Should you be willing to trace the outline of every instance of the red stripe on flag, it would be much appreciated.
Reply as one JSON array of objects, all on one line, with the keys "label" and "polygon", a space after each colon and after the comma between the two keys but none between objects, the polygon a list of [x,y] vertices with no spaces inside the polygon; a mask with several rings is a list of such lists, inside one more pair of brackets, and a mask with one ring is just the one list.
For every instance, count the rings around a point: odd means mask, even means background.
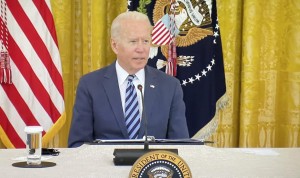
[{"label": "red stripe on flag", "polygon": [[[0,106],[0,124],[2,127],[11,143],[13,144],[15,148],[25,148],[25,144],[19,136],[18,134],[13,127],[9,121],[6,115]],[[24,133],[25,135],[25,132]]]},{"label": "red stripe on flag", "polygon": [[160,22],[156,23],[153,29],[152,33],[154,34],[161,29],[164,25],[162,22],[163,21],[158,21]]},{"label": "red stripe on flag", "polygon": [[160,45],[164,45],[170,43],[172,37],[171,36],[170,32],[162,22],[163,21],[159,21],[155,26],[152,32],[152,43],[155,44]]},{"label": "red stripe on flag", "polygon": [[153,37],[153,41],[158,41],[165,38],[165,36],[169,33],[168,30],[165,30],[163,31],[158,34],[154,36]]},{"label": "red stripe on flag", "polygon": [[47,48],[31,22],[25,13],[23,9],[17,0],[12,1],[12,0],[8,1],[7,2],[8,8],[9,8],[12,14],[28,39],[32,45],[35,51],[40,58],[48,72],[54,84],[60,93],[62,97],[64,96],[62,78],[58,70],[55,66],[47,49]]},{"label": "red stripe on flag", "polygon": [[157,35],[154,35],[152,39],[153,41],[157,41],[161,39],[162,38],[164,38],[167,33],[168,35],[168,30],[163,30],[165,31],[160,31],[162,32],[155,34]]},{"label": "red stripe on flag", "polygon": [[[15,64],[20,71],[30,87],[32,91],[43,107],[48,114],[51,118],[53,123],[58,120],[59,116],[60,118],[60,113],[59,112],[53,103],[50,97],[48,92],[47,92],[38,78],[32,69],[30,65],[25,57],[21,51],[19,47],[11,36],[10,32],[9,35],[10,40],[9,45],[9,51],[11,50],[14,52],[10,52],[10,55]],[[17,105],[20,103],[14,103]]]},{"label": "red stripe on flag", "polygon": [[14,84],[10,85],[2,85],[2,87],[9,99],[14,106],[17,111],[22,119],[26,125],[36,125],[36,126],[40,125],[37,120],[36,120],[29,107],[25,102],[22,97],[17,90]]},{"label": "red stripe on flag", "polygon": [[45,1],[37,0],[33,0],[33,2],[37,8],[46,25],[48,29],[51,34],[52,37],[55,42],[57,47],[58,47],[57,36],[56,37],[56,32],[54,24],[54,20],[52,14]]},{"label": "red stripe on flag", "polygon": [[170,34],[167,30],[166,33],[165,32],[161,38],[157,40],[153,40],[153,43],[159,45],[163,45],[167,44],[171,41]]},{"label": "red stripe on flag", "polygon": [[152,35],[153,37],[151,38],[155,38],[160,35],[163,31],[167,31],[169,30],[165,28],[167,27],[163,26],[165,25],[161,23],[161,24],[158,25],[160,26],[156,26],[156,27],[152,33]]},{"label": "red stripe on flag", "polygon": [[17,45],[14,40],[9,33],[9,38],[10,36],[11,40],[9,44],[9,50],[13,50],[15,51],[10,53],[12,59],[17,59],[14,62],[27,82],[30,87],[32,91],[43,107],[48,114],[51,118],[53,123],[58,120],[59,116],[60,118],[60,113],[59,112],[52,101],[48,92],[46,91],[41,82],[36,75],[32,69],[30,65],[18,46]]}]

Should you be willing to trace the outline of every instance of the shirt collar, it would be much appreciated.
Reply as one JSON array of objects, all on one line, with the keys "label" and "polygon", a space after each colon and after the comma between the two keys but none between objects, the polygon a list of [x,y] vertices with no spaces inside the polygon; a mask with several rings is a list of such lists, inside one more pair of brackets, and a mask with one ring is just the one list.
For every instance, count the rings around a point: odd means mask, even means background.
[{"label": "shirt collar", "polygon": [[[116,62],[116,70],[118,81],[119,86],[123,84],[125,83],[123,82],[126,82],[127,77],[129,74],[122,68],[118,62],[118,59]],[[144,85],[145,79],[145,70],[144,68],[140,70],[135,74],[135,75],[138,81],[143,85]]]}]

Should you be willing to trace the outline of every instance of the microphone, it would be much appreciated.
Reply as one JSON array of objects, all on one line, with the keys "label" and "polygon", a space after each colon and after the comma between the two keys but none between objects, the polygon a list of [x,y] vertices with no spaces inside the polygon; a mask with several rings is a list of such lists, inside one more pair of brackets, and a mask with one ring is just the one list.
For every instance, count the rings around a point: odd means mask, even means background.
[{"label": "microphone", "polygon": [[142,89],[143,91],[143,87],[140,83],[138,86],[138,90],[139,89],[141,95],[142,105],[143,110],[142,113],[142,120],[144,120],[144,124],[145,132],[144,136],[145,138],[144,146],[144,150],[148,150],[149,149],[148,134],[148,130],[147,125],[148,127],[148,121],[146,117],[144,103],[144,98],[143,93]]},{"label": "microphone", "polygon": [[140,84],[139,83],[138,88],[141,94],[142,105],[143,109],[142,114],[142,120],[144,120],[145,133],[144,136],[145,137],[144,144],[144,149],[115,149],[113,153],[114,156],[113,161],[115,165],[133,165],[138,158],[147,153],[151,151],[162,150],[170,151],[176,154],[178,154],[178,149],[149,149],[148,132],[148,121],[146,115],[146,109],[144,103],[144,98],[142,90],[143,90],[143,86]]}]

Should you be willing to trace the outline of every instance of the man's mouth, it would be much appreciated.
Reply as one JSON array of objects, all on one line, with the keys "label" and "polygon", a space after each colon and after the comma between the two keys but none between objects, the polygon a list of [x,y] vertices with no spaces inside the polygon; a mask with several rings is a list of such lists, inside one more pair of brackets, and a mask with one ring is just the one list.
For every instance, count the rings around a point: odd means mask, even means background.
[{"label": "man's mouth", "polygon": [[146,58],[140,58],[136,57],[138,58],[132,58],[135,60],[144,60]]}]

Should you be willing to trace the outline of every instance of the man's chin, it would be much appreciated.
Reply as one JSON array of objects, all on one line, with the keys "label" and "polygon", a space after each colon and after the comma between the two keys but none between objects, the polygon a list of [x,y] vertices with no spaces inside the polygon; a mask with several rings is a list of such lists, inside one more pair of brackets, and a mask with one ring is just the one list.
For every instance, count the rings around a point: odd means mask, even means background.
[{"label": "man's chin", "polygon": [[136,68],[144,68],[147,63],[147,61],[143,60],[139,61],[138,60],[135,64]]},{"label": "man's chin", "polygon": [[134,68],[135,70],[137,72],[145,67],[146,65],[144,62],[143,64],[137,65],[136,64]]}]

